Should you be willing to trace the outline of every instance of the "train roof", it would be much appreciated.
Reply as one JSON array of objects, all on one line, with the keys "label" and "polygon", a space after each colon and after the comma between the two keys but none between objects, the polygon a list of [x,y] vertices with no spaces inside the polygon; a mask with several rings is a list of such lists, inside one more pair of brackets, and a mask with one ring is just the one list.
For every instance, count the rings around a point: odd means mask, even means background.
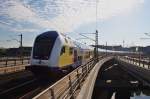
[{"label": "train roof", "polygon": [[37,37],[44,37],[42,38],[47,37],[57,37],[59,35],[57,31],[46,31],[48,32],[43,32],[43,33],[38,35]]},{"label": "train roof", "polygon": [[[111,50],[107,50],[108,53],[134,53],[136,52],[126,51],[117,51]],[[106,49],[100,49],[99,47],[98,51],[101,52],[106,52]]]},{"label": "train roof", "polygon": [[[40,38],[38,37],[43,38],[52,37],[56,38],[56,37],[61,35],[62,37],[62,39],[65,45],[73,47],[75,47],[79,48],[83,50],[93,50],[94,48],[94,47],[84,44],[72,39],[71,38],[66,36],[66,35],[56,31],[46,31],[48,32],[43,32],[43,33],[38,35],[37,38]],[[134,53],[136,52],[125,51],[121,51],[107,50],[107,52],[114,53]],[[106,49],[100,49],[99,47],[98,51],[101,52],[106,52]]]},{"label": "train roof", "polygon": [[71,38],[66,36],[65,34],[55,31],[46,31],[48,32],[43,32],[43,33],[38,35],[37,37],[43,38],[48,37],[54,37],[54,38],[58,36],[61,36],[61,38],[65,46],[66,45],[72,47],[76,47],[81,49],[84,50],[93,50],[93,47],[91,46],[87,46],[89,45],[84,44],[72,39]]},{"label": "train roof", "polygon": [[[69,37],[68,37],[65,35],[61,33],[60,32],[61,35],[64,39],[69,41],[70,42],[72,43],[68,44],[67,45],[75,47],[85,50],[92,50],[94,48],[91,46],[89,46],[85,44],[79,42]],[[70,44],[71,44],[72,45],[70,45]]]},{"label": "train roof", "polygon": [[85,44],[77,42],[78,41],[74,41],[74,43],[75,47],[82,48],[80,49],[87,50],[92,50],[94,48],[91,46],[89,46]]}]

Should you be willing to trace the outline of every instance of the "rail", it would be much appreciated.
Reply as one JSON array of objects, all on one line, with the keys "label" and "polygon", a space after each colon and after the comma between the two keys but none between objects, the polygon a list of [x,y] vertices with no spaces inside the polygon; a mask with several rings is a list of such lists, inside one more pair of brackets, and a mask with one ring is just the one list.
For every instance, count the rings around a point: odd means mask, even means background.
[{"label": "rail", "polygon": [[141,68],[150,69],[150,60],[140,59],[130,57],[126,56],[120,57],[122,56],[118,56],[118,59],[122,60],[128,63],[141,67]]},{"label": "rail", "polygon": [[0,62],[0,75],[2,75],[15,72],[20,71],[25,69],[26,68],[24,67],[29,65],[29,57],[25,57],[23,58],[17,58],[11,59],[13,58],[1,59]]},{"label": "rail", "polygon": [[122,65],[121,68],[125,70],[125,71],[129,71],[127,72],[129,73],[134,77],[138,79],[138,80],[142,82],[142,85],[146,86],[150,86],[150,70],[149,65],[150,67],[150,63],[147,59],[146,61],[141,59],[140,60],[138,59],[133,58],[129,57],[125,56],[127,57],[117,57],[118,63]]},{"label": "rail", "polygon": [[80,92],[77,97],[76,99],[92,99],[93,89],[94,91],[95,82],[97,78],[99,71],[103,65],[105,63],[110,60],[114,58],[115,57],[112,56],[104,58],[97,63],[91,71],[86,79],[86,80],[80,91]]},{"label": "rail", "polygon": [[[85,80],[89,73],[95,65],[96,63],[94,59],[91,59],[90,61],[85,64],[80,66],[76,69],[64,77],[48,88],[33,98],[34,99],[56,99],[71,98],[75,98],[76,94],[77,94],[77,90],[81,90],[80,89],[83,84],[84,80]],[[99,57],[99,60],[103,58],[104,57]]]},{"label": "rail", "polygon": [[20,65],[29,64],[29,59],[31,58],[27,57],[24,57],[26,58],[16,58],[12,59],[14,58],[1,59],[0,60],[0,68],[8,67],[11,66],[15,66]]}]

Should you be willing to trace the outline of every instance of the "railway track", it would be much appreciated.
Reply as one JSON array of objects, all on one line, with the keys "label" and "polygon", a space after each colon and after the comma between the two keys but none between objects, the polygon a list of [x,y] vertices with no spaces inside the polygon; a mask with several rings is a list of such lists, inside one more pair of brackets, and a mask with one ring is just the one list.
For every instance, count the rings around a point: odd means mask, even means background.
[{"label": "railway track", "polygon": [[[23,92],[20,90],[25,88],[23,87],[27,87],[27,85],[29,89],[29,85],[31,87],[30,85],[34,83],[36,80],[37,79],[32,79],[34,80],[27,81],[23,83],[19,84],[15,86],[13,86],[8,89],[6,89],[0,93],[0,96],[4,98],[16,98],[21,95],[18,94],[22,94],[19,92]],[[24,91],[25,91],[26,90],[24,90]]]},{"label": "railway track", "polygon": [[[92,96],[92,99],[136,99],[148,99],[150,98],[141,98],[143,97],[147,97],[150,95],[146,93],[149,93],[150,91],[150,87],[144,84],[144,82],[137,77],[135,77],[128,69],[122,68],[124,67],[124,64],[122,64],[116,60],[115,59],[103,65],[98,74],[95,84]],[[138,98],[136,98],[136,97],[136,93],[137,95],[138,96],[140,96],[140,94],[138,94],[137,93],[142,93],[142,97]],[[127,68],[131,67],[133,66],[130,66]],[[125,65],[126,67],[127,65],[127,64]],[[134,97],[135,97],[135,98],[131,98]],[[132,69],[133,71],[133,68]]]},{"label": "railway track", "polygon": [[44,90],[45,89],[50,86],[59,79],[61,78],[49,79],[52,77],[48,78],[38,78],[33,74],[29,71],[23,71],[21,72],[15,73],[1,77],[0,82],[0,97],[4,99],[25,99],[29,98],[28,99],[33,97]]},{"label": "railway track", "polygon": [[[69,72],[65,74],[61,77],[57,78],[52,77],[46,78],[42,77],[42,79],[36,76],[30,72],[28,71],[25,72],[27,73],[23,73],[17,74],[21,77],[15,77],[18,79],[12,79],[6,82],[5,80],[3,84],[0,84],[0,97],[2,97],[4,99],[8,98],[11,99],[25,99],[29,98],[28,99],[32,98],[38,94],[39,93],[40,93],[49,87],[54,83],[60,79],[61,78],[68,74]],[[83,73],[87,72],[87,69],[90,68],[94,61],[90,61],[89,63],[88,61],[88,64],[84,66],[80,66],[83,67],[80,71],[85,72]],[[14,73],[14,76],[10,77],[8,75],[5,77],[11,78],[16,76],[16,73]],[[76,79],[76,71],[75,74],[71,74],[75,76]],[[86,70],[82,70],[86,68],[84,68],[85,67],[87,67]],[[28,73],[28,76],[25,77],[25,75],[27,75]],[[73,80],[72,77],[71,75],[71,79]],[[62,84],[59,86],[63,86]]]},{"label": "railway track", "polygon": [[13,96],[13,92],[15,92],[15,90],[27,85],[33,82],[34,80],[35,82],[35,76],[29,71],[24,71],[26,70],[18,72],[5,75],[0,76],[0,97],[9,98],[10,98],[10,95],[13,99],[14,98]]},{"label": "railway track", "polygon": [[19,99],[17,98],[22,99],[31,98],[38,94],[38,93],[42,91],[53,83],[54,81],[47,80],[41,81],[39,79],[35,78],[32,79],[23,83],[20,83],[15,86],[13,86],[0,92],[0,97],[3,97],[5,99],[7,98],[12,99]]}]

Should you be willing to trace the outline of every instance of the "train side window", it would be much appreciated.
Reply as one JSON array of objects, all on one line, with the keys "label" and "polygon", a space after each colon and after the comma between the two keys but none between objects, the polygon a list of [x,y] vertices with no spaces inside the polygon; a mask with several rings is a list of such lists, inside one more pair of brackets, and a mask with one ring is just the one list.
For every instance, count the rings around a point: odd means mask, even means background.
[{"label": "train side window", "polygon": [[61,56],[64,52],[65,54],[65,46],[63,46],[61,50]]},{"label": "train side window", "polygon": [[72,55],[73,53],[73,48],[69,48],[69,54]]}]

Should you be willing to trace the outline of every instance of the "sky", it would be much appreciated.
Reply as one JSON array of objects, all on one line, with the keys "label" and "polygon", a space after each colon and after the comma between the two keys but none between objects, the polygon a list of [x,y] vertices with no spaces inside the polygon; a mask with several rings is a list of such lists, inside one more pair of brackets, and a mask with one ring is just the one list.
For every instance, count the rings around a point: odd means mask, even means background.
[{"label": "sky", "polygon": [[[23,34],[23,46],[32,46],[34,40],[37,35],[42,33],[46,31],[55,30],[65,34],[72,38],[89,45],[94,43],[93,41],[86,39],[80,39],[84,38],[78,34],[81,33],[93,33],[98,29],[99,37],[99,44],[104,45],[107,41],[107,45],[123,45],[123,40],[126,47],[133,46],[146,46],[150,45],[150,39],[139,39],[142,38],[147,38],[149,37],[143,33],[150,33],[150,0],[0,0],[0,47],[18,47],[20,42],[16,41],[20,39],[18,35]],[[89,37],[94,39],[95,36],[92,34],[83,34]],[[96,4],[97,6],[97,19],[96,16]]]}]

